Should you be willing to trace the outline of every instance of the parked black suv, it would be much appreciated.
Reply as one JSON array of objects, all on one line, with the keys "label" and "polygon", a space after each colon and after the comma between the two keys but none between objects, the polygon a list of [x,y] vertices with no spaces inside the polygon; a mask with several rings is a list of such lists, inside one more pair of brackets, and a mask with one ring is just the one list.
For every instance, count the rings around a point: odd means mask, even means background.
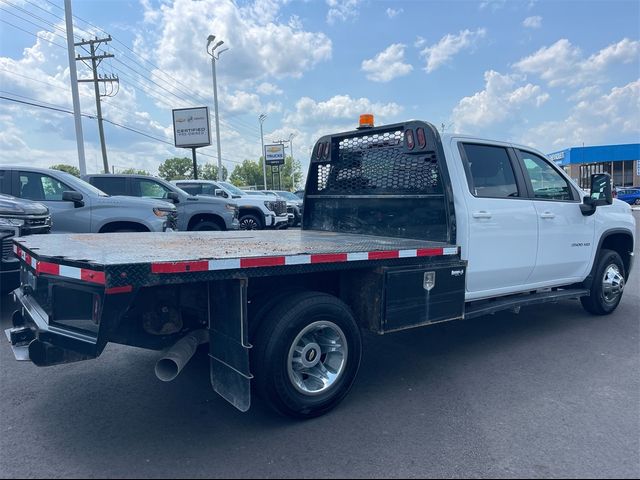
[{"label": "parked black suv", "polygon": [[11,196],[0,194],[0,293],[5,293],[19,287],[19,262],[13,252],[13,237],[49,233],[51,226],[51,219],[47,207],[39,203],[28,200],[20,199]]}]

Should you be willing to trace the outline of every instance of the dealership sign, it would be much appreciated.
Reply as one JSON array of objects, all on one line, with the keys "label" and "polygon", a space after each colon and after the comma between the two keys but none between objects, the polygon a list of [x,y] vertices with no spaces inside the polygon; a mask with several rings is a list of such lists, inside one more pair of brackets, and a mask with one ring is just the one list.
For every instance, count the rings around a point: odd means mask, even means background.
[{"label": "dealership sign", "polygon": [[207,146],[211,144],[208,107],[197,107],[193,108],[176,109],[172,110],[173,116],[174,138],[174,143],[176,147],[193,148]]},{"label": "dealership sign", "polygon": [[265,145],[265,150],[264,155],[266,165],[282,165],[285,163],[285,159],[284,144],[273,144],[269,145]]}]

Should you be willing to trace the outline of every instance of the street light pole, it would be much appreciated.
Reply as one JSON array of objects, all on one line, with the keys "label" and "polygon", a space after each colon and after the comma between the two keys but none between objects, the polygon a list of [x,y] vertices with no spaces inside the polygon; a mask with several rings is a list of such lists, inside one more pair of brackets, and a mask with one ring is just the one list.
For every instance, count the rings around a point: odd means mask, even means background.
[{"label": "street light pole", "polygon": [[266,157],[264,149],[263,127],[263,123],[267,116],[264,112],[258,117],[260,125],[261,141],[261,155],[263,158],[263,172],[264,190],[268,189],[267,188],[266,173]]},{"label": "street light pole", "polygon": [[291,133],[289,137],[290,148],[291,166],[292,189],[295,193],[296,188],[295,187],[295,177],[294,160],[293,153],[292,140],[295,136],[295,134]]},{"label": "street light pole", "polygon": [[217,150],[218,170],[218,181],[223,181],[222,174],[221,147],[220,138],[219,118],[218,107],[217,85],[216,70],[216,62],[219,58],[220,54],[227,50],[227,47],[216,54],[215,50],[223,44],[223,41],[218,41],[209,52],[209,46],[215,39],[215,35],[208,35],[207,52],[211,56],[214,97],[214,106],[216,129]]}]

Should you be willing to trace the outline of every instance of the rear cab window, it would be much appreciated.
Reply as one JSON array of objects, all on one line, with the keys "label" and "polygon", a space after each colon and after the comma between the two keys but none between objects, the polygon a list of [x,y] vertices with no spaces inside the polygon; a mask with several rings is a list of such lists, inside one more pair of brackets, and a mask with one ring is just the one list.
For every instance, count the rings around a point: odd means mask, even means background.
[{"label": "rear cab window", "polygon": [[97,188],[102,191],[110,195],[129,195],[127,190],[126,179],[125,177],[93,177],[90,183]]},{"label": "rear cab window", "polygon": [[464,165],[469,189],[472,195],[482,198],[517,198],[522,196],[523,187],[519,185],[512,160],[507,147],[494,145],[470,143],[459,143]]}]

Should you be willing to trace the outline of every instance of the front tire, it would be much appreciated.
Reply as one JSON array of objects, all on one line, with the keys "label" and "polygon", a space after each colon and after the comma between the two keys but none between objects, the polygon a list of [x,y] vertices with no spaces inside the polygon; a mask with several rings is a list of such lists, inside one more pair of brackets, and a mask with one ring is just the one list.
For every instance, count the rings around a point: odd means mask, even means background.
[{"label": "front tire", "polygon": [[355,379],[360,364],[362,347],[360,331],[348,306],[336,297],[320,292],[301,292],[293,295],[269,312],[255,334],[252,363],[254,370],[257,394],[280,414],[301,419],[317,417],[336,407],[348,393]]},{"label": "front tire", "polygon": [[597,259],[597,264],[591,289],[590,296],[580,298],[581,302],[585,310],[595,315],[606,315],[612,313],[617,307],[621,300],[625,284],[625,274],[624,265],[620,256],[617,252],[610,250],[602,249]]},{"label": "front tire", "polygon": [[259,218],[252,214],[247,214],[240,217],[239,222],[241,230],[261,230],[263,227],[261,222]]}]

